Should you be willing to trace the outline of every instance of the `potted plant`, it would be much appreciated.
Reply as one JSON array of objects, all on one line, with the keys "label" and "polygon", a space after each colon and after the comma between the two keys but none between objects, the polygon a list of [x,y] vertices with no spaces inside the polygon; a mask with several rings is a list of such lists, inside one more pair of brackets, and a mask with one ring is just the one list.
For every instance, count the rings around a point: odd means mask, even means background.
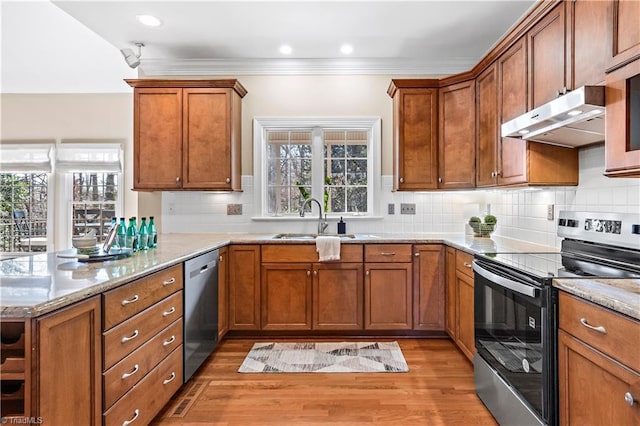
[{"label": "potted plant", "polygon": [[494,230],[497,223],[497,218],[493,215],[488,214],[484,216],[484,222],[479,217],[475,216],[471,217],[468,222],[470,226],[474,232],[474,236],[479,237],[489,237]]}]

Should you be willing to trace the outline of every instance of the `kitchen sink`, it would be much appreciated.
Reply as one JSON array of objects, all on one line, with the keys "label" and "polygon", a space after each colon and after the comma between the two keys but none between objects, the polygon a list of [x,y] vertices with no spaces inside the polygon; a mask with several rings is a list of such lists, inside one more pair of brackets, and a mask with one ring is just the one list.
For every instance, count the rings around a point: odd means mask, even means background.
[{"label": "kitchen sink", "polygon": [[[287,240],[313,240],[319,235],[317,234],[293,233],[281,233],[283,234],[278,234],[272,237],[272,239]],[[322,236],[337,236],[343,239],[354,239],[357,237],[353,234],[322,234]]]}]

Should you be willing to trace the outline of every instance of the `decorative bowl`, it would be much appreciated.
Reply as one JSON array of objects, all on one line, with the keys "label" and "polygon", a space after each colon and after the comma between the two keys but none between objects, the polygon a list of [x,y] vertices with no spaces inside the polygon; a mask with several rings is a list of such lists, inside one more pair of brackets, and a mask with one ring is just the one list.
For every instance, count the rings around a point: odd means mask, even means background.
[{"label": "decorative bowl", "polygon": [[495,224],[490,224],[474,222],[469,223],[474,232],[474,236],[479,237],[489,237],[495,229]]}]

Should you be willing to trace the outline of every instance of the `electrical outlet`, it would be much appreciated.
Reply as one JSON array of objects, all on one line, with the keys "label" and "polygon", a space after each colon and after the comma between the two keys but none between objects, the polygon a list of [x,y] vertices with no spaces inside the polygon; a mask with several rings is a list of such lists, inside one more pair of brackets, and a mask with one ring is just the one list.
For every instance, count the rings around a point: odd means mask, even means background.
[{"label": "electrical outlet", "polygon": [[395,213],[395,204],[393,203],[389,203],[388,206],[388,214],[390,215],[394,215]]},{"label": "electrical outlet", "polygon": [[547,220],[552,221],[554,220],[554,206],[553,204],[549,204],[548,206],[547,204]]},{"label": "electrical outlet", "polygon": [[242,215],[242,204],[227,204],[227,215]]},{"label": "electrical outlet", "polygon": [[402,214],[406,214],[415,215],[416,213],[416,204],[414,203],[401,203],[401,209],[400,213]]}]

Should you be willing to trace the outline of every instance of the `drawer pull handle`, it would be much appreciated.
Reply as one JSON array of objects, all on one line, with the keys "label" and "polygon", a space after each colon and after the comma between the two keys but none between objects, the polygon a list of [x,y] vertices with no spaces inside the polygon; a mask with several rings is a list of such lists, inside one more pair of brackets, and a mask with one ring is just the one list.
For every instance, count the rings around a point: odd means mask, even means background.
[{"label": "drawer pull handle", "polygon": [[163,286],[166,286],[172,284],[176,282],[176,279],[173,277],[168,280],[164,281],[163,282]]},{"label": "drawer pull handle", "polygon": [[139,365],[137,364],[135,364],[133,369],[131,372],[122,374],[122,379],[125,379],[135,374],[139,371]]},{"label": "drawer pull handle", "polygon": [[122,344],[123,343],[127,343],[126,342],[134,339],[139,336],[139,332],[136,328],[131,336],[126,336],[121,339]]},{"label": "drawer pull handle", "polygon": [[129,420],[125,420],[122,424],[122,426],[127,426],[132,423],[138,418],[139,414],[139,409],[135,409],[134,414],[134,416]]},{"label": "drawer pull handle", "polygon": [[164,380],[163,383],[165,385],[173,381],[176,377],[176,373],[174,372],[172,372],[171,376],[167,379]]},{"label": "drawer pull handle", "polygon": [[167,346],[173,343],[176,339],[175,335],[172,335],[171,337],[163,342],[163,346]]},{"label": "drawer pull handle", "polygon": [[467,262],[463,262],[463,265],[468,268],[472,268],[472,264]]},{"label": "drawer pull handle", "polygon": [[629,406],[633,406],[637,401],[634,397],[630,392],[626,392],[624,396],[626,402]]},{"label": "drawer pull handle", "polygon": [[394,256],[397,254],[394,252],[381,252],[380,254],[383,256]]},{"label": "drawer pull handle", "polygon": [[605,334],[607,333],[605,328],[602,326],[593,326],[589,324],[586,318],[581,318],[580,321],[581,324],[586,327],[592,330]]},{"label": "drawer pull handle", "polygon": [[129,304],[137,302],[139,300],[139,296],[138,295],[134,295],[134,297],[130,299],[126,299],[121,302],[122,306],[125,306]]},{"label": "drawer pull handle", "polygon": [[172,314],[176,312],[176,308],[174,307],[173,307],[168,311],[163,312],[163,317],[165,317]]}]

